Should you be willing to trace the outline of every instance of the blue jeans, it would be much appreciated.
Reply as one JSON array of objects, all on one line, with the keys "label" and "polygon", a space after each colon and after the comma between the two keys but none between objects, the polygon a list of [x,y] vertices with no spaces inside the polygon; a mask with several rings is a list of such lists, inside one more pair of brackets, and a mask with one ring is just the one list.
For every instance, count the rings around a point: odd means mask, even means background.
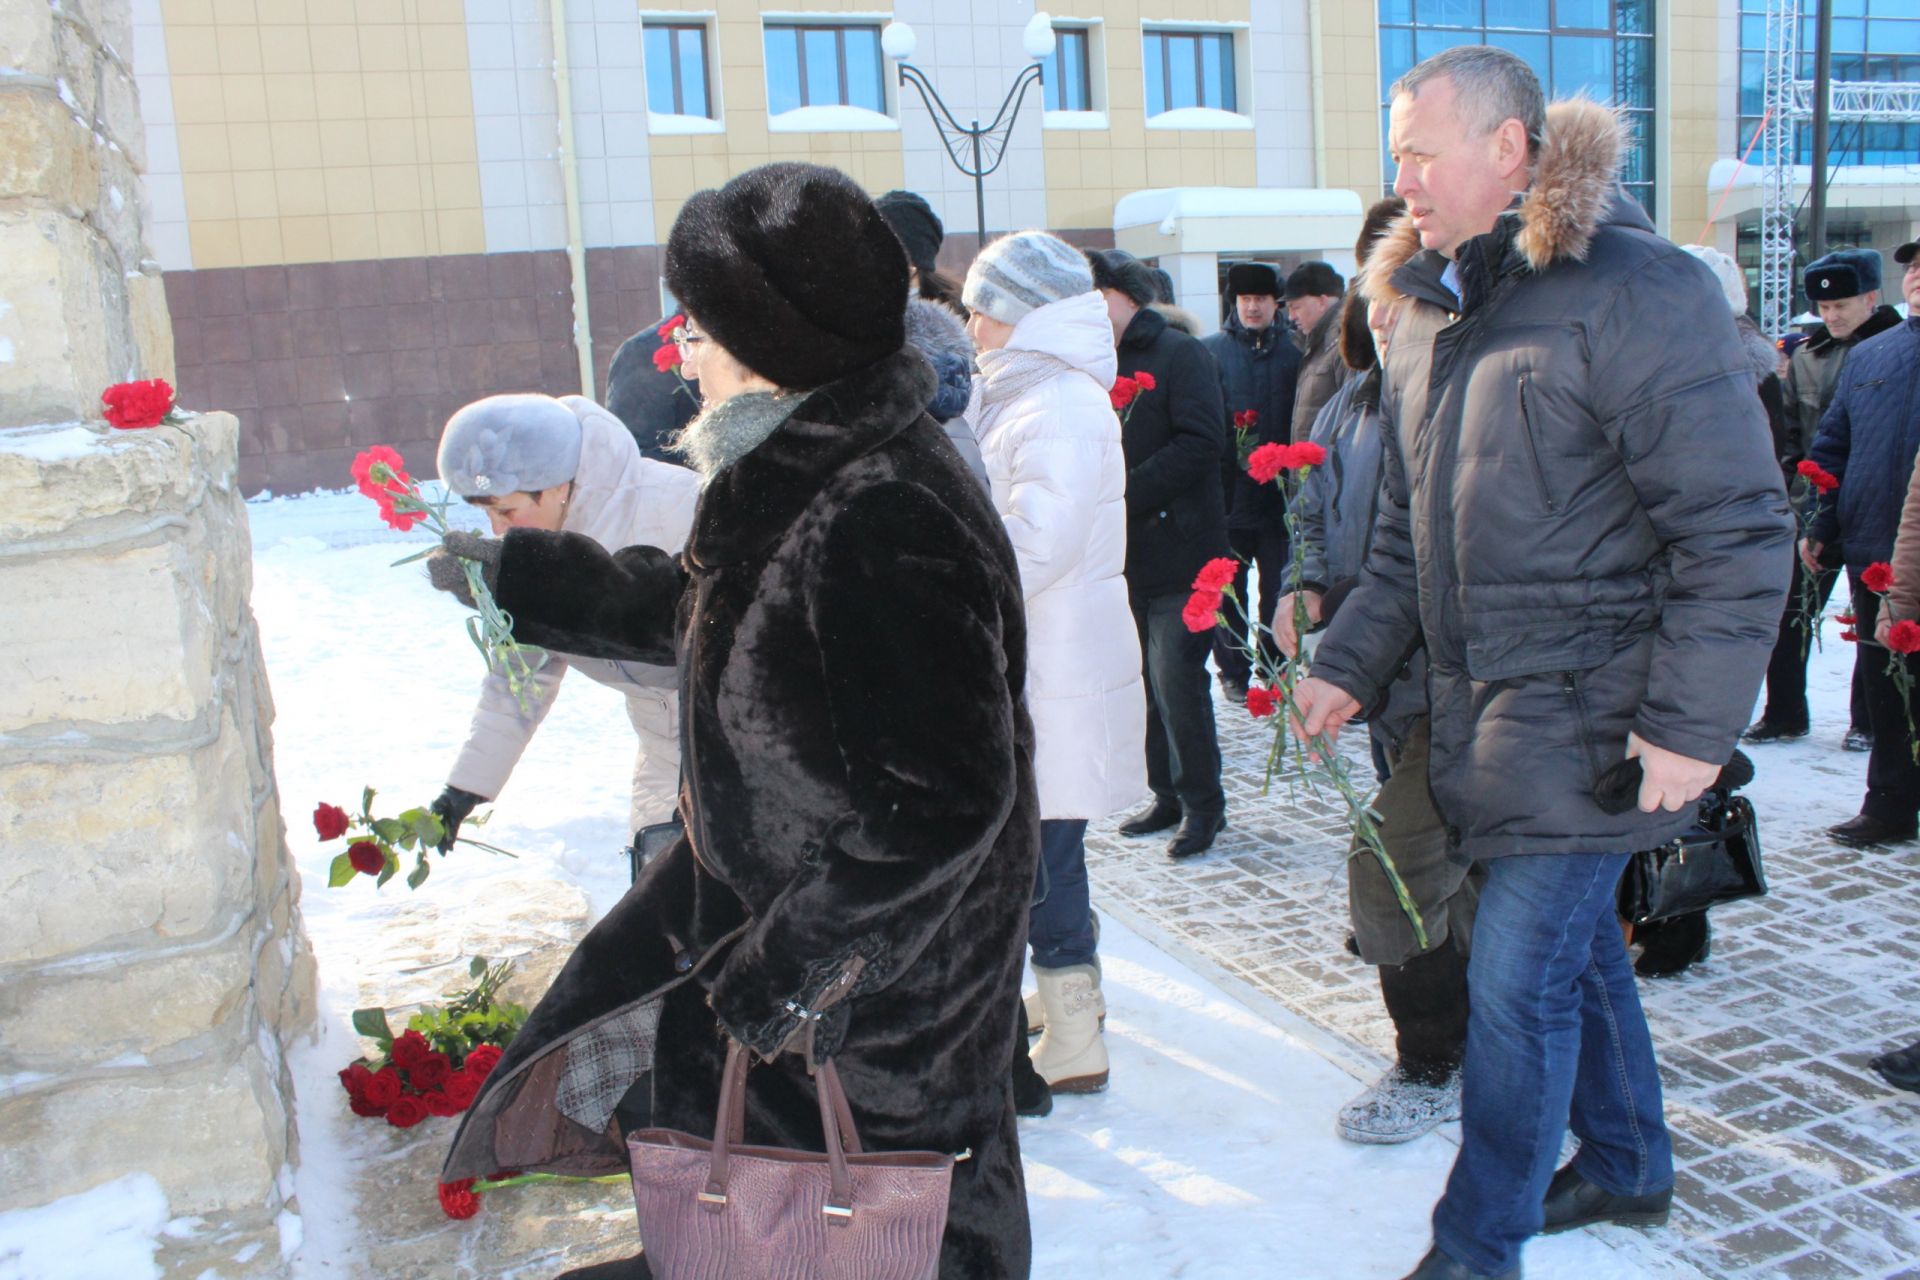
[{"label": "blue jeans", "polygon": [[1542,1227],[1544,1195],[1569,1126],[1580,1143],[1572,1164],[1587,1181],[1614,1194],[1645,1195],[1672,1187],[1674,1176],[1654,1053],[1616,913],[1616,888],[1627,854],[1510,855],[1487,861],[1469,968],[1470,1009],[1463,1080],[1462,1146],[1433,1219],[1434,1241],[1443,1252],[1476,1271],[1495,1275],[1518,1267],[1522,1245]]},{"label": "blue jeans", "polygon": [[1094,962],[1095,946],[1083,839],[1088,821],[1076,820],[1042,820],[1041,825],[1041,858],[1030,919],[1029,938],[1035,967],[1057,968]]}]

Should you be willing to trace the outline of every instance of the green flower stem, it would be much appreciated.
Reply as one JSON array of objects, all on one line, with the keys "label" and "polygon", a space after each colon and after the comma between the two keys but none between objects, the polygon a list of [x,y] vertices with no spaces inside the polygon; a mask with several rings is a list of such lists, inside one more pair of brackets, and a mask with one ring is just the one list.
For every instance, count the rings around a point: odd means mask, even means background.
[{"label": "green flower stem", "polygon": [[589,1177],[551,1174],[547,1173],[528,1173],[497,1180],[479,1179],[474,1182],[472,1189],[475,1193],[486,1192],[519,1186],[552,1183],[577,1183],[615,1185],[630,1182],[630,1174],[618,1174]]},{"label": "green flower stem", "polygon": [[[1818,574],[1806,572],[1803,563],[1794,624],[1800,631],[1801,662],[1807,661],[1812,646],[1822,647],[1818,597]],[[1815,493],[1815,502],[1799,515],[1799,535],[1801,542],[1810,538],[1814,512],[1819,494]],[[1799,553],[1797,544],[1793,552],[1797,557]]]},{"label": "green flower stem", "polygon": [[455,843],[469,845],[486,852],[498,855],[517,859],[517,854],[504,848],[488,843],[464,837],[456,837]]}]

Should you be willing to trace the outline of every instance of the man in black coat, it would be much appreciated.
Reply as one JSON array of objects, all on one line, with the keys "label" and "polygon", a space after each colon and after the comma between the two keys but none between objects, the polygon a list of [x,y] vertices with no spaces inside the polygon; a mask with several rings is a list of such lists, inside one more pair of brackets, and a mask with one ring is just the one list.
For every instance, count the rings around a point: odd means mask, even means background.
[{"label": "man in black coat", "polygon": [[655,365],[655,354],[667,344],[658,331],[668,316],[630,337],[619,347],[609,368],[605,406],[628,427],[644,457],[677,464],[684,461],[667,446],[698,410],[697,393],[687,380]]},{"label": "man in black coat", "polygon": [[[1279,320],[1281,284],[1276,268],[1264,262],[1241,262],[1228,269],[1227,289],[1235,304],[1222,329],[1199,340],[1218,364],[1227,420],[1221,472],[1229,542],[1241,564],[1233,583],[1238,600],[1247,601],[1248,563],[1258,566],[1260,583],[1257,620],[1271,618],[1287,568],[1288,546],[1284,495],[1277,485],[1255,483],[1245,470],[1247,453],[1265,443],[1288,443],[1301,356]],[[1251,666],[1237,636],[1222,628],[1215,636],[1214,659],[1222,686],[1232,701],[1245,702]],[[1246,412],[1254,415],[1250,427],[1235,427]],[[1269,651],[1273,644],[1262,627],[1257,629]]]},{"label": "man in black coat", "polygon": [[1140,837],[1179,826],[1166,851],[1176,860],[1205,852],[1225,825],[1221,764],[1206,666],[1212,632],[1189,632],[1181,615],[1197,573],[1208,560],[1229,553],[1219,478],[1227,430],[1217,367],[1198,340],[1171,328],[1163,315],[1149,306],[1156,294],[1150,270],[1130,253],[1107,249],[1088,253],[1096,286],[1106,300],[1115,333],[1120,376],[1151,375],[1154,385],[1121,410],[1127,481],[1128,542],[1125,573],[1140,638],[1148,694],[1146,752],[1153,804],[1119,826],[1121,834]]},{"label": "man in black coat", "polygon": [[[1793,523],[1750,368],[1731,323],[1700,323],[1726,306],[1710,272],[1660,236],[1618,181],[1626,143],[1620,119],[1584,99],[1546,106],[1535,73],[1510,51],[1462,45],[1419,64],[1391,90],[1390,141],[1409,212],[1378,246],[1363,275],[1370,308],[1396,315],[1384,363],[1381,430],[1387,464],[1373,543],[1356,589],[1335,616],[1296,695],[1306,735],[1335,730],[1382,695],[1417,635],[1429,654],[1432,795],[1456,856],[1481,861],[1487,871],[1473,937],[1460,1151],[1433,1219],[1434,1247],[1406,1280],[1516,1280],[1528,1237],[1604,1221],[1657,1226],[1669,1217],[1674,1175],[1656,1060],[1617,918],[1616,884],[1632,851],[1655,848],[1692,827],[1699,797],[1726,765],[1757,690],[1785,598]],[[1601,780],[1637,776],[1638,810],[1597,800]],[[1565,1169],[1553,1168],[1569,1127],[1580,1145]]]}]

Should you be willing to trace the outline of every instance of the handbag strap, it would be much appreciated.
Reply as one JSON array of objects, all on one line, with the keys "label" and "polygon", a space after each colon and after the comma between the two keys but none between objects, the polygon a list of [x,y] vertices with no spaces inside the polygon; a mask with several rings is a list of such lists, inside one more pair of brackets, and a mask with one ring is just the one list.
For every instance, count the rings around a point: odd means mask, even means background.
[{"label": "handbag strap", "polygon": [[[863,1149],[838,1072],[831,1059],[818,1064],[814,1077],[830,1174],[829,1194],[823,1212],[831,1222],[843,1223],[851,1220],[854,1211],[850,1170],[845,1156],[862,1154]],[[730,1038],[710,1153],[709,1176],[696,1201],[709,1212],[718,1212],[726,1207],[731,1148],[744,1142],[745,1084],[749,1061],[747,1051],[739,1041]]]},{"label": "handbag strap", "polygon": [[726,1206],[730,1147],[744,1143],[745,1084],[748,1062],[745,1046],[729,1037],[728,1051],[723,1069],[720,1096],[711,1148],[709,1178],[696,1200],[707,1210],[716,1212]]}]

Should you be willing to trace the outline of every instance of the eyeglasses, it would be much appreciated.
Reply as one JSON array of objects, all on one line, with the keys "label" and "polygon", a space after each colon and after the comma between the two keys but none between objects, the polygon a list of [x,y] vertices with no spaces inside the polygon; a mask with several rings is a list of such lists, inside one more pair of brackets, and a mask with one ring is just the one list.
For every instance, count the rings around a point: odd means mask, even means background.
[{"label": "eyeglasses", "polygon": [[688,353],[688,348],[709,340],[706,335],[693,332],[688,325],[683,325],[675,330],[672,338],[684,358]]}]

